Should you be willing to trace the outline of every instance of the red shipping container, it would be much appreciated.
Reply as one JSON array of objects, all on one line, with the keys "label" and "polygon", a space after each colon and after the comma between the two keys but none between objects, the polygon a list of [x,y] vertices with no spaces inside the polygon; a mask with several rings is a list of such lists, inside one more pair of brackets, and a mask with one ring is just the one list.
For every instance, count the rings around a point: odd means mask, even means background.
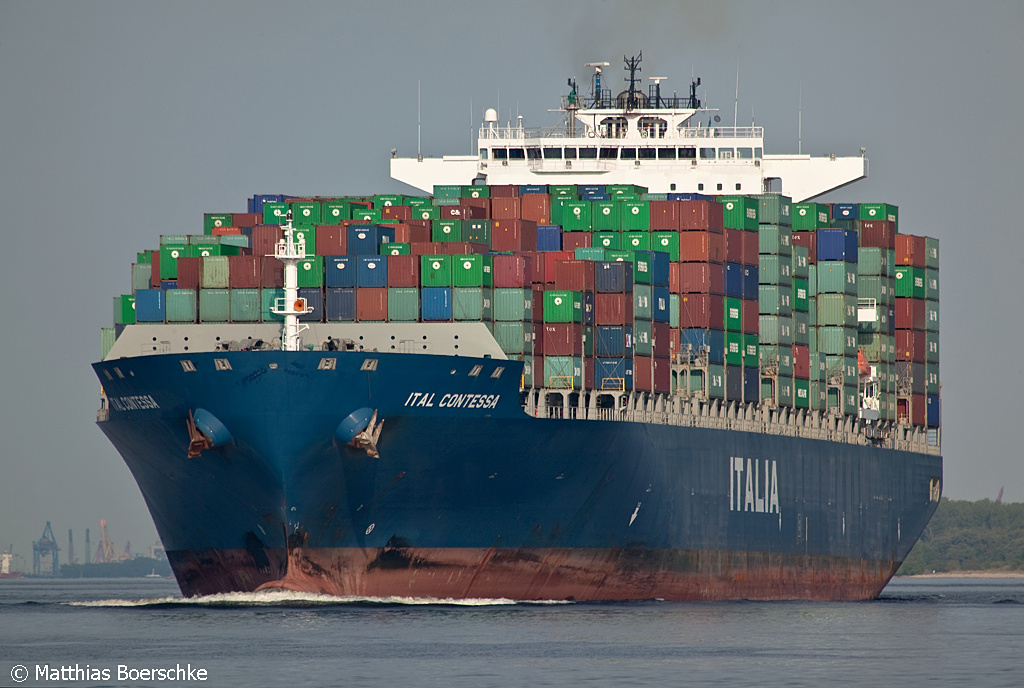
[{"label": "red shipping container", "polygon": [[567,232],[562,234],[562,242],[564,250],[574,250],[577,248],[592,248],[592,233],[580,231],[578,232]]},{"label": "red shipping container", "polygon": [[536,251],[537,223],[532,221],[512,219],[514,220],[492,220],[491,234],[492,232],[491,247],[496,251]]},{"label": "red shipping container", "polygon": [[494,255],[492,261],[492,271],[493,287],[498,288],[524,288],[530,284],[532,265],[526,256],[521,255]]},{"label": "red shipping container", "polygon": [[680,231],[695,230],[705,230],[721,234],[724,228],[723,219],[723,210],[722,205],[714,201],[679,201],[679,227]]},{"label": "red shipping container", "polygon": [[259,256],[239,256],[228,256],[229,284],[230,288],[256,288],[260,287],[261,260]]},{"label": "red shipping container", "polygon": [[926,348],[926,336],[924,332],[912,330],[896,329],[896,360],[905,361],[925,362]]},{"label": "red shipping container", "polygon": [[893,250],[896,248],[896,230],[892,223],[888,221],[862,221],[860,224],[859,235],[859,239],[861,247],[872,247],[883,248]]},{"label": "red shipping container", "polygon": [[717,303],[724,322],[724,302],[722,297],[714,297],[708,294],[681,294],[679,300],[679,323],[680,329],[701,328],[723,329],[713,324],[712,307],[713,302]]},{"label": "red shipping container", "polygon": [[467,205],[448,205],[439,207],[440,220],[450,220],[459,219],[463,220],[474,219],[485,219],[486,212],[483,208]]},{"label": "red shipping container", "polygon": [[617,293],[596,293],[595,298],[595,325],[633,325],[633,297],[632,293],[621,294]]},{"label": "red shipping container", "polygon": [[911,395],[911,421],[913,425],[925,427],[927,415],[927,400],[926,395]]},{"label": "red shipping container", "polygon": [[671,353],[670,325],[668,323],[656,322],[652,322],[652,354],[656,359],[661,358],[668,358]]},{"label": "red shipping container", "polygon": [[808,264],[817,264],[816,237],[815,231],[794,231],[792,234],[792,247],[800,246],[808,248]]},{"label": "red shipping container", "polygon": [[467,197],[460,200],[463,205],[481,209],[483,213],[482,219],[489,219],[491,216],[491,199],[488,197]]},{"label": "red shipping container", "polygon": [[793,345],[792,350],[794,377],[800,379],[808,380],[810,377],[810,360],[809,347],[805,345]]},{"label": "red shipping container", "polygon": [[[899,297],[895,299],[895,328],[899,329],[925,331],[927,325],[926,314],[926,304],[925,300],[921,299]],[[180,258],[179,260],[179,275],[180,273]]]},{"label": "red shipping container", "polygon": [[696,230],[692,231],[680,232],[679,236],[680,248],[680,262],[721,262],[725,254],[724,245],[724,234],[717,234],[707,231]]},{"label": "red shipping container", "polygon": [[653,363],[653,391],[656,393],[669,394],[671,391],[671,362],[669,358],[654,358]]},{"label": "red shipping container", "polygon": [[347,229],[339,225],[321,225],[316,227],[315,240],[315,251],[316,255],[325,256],[332,256],[345,255],[347,252]]},{"label": "red shipping container", "polygon": [[757,266],[759,265],[759,235],[757,231],[751,232],[745,231],[743,233],[742,264]]},{"label": "red shipping container", "polygon": [[[543,323],[543,308],[545,285],[531,285],[532,305],[532,321],[537,324]],[[535,327],[535,331],[539,331],[539,328]],[[534,350],[537,350],[536,345]]]},{"label": "red shipping container", "polygon": [[381,210],[381,217],[385,220],[397,220],[404,222],[412,219],[412,208],[407,206],[386,205]]},{"label": "red shipping container", "polygon": [[417,256],[424,255],[442,255],[442,243],[438,242],[431,242],[415,242],[410,244],[410,249],[411,255]]},{"label": "red shipping container", "polygon": [[[358,201],[354,200],[349,202],[353,208],[372,209],[373,205],[372,201]],[[362,221],[350,221],[353,222],[359,223]]]},{"label": "red shipping container", "polygon": [[726,261],[741,263],[743,262],[743,247],[744,243],[743,236],[746,233],[738,229],[727,228],[724,230],[725,242],[725,249]]},{"label": "red shipping container", "polygon": [[283,233],[280,227],[275,225],[258,225],[253,227],[251,240],[252,254],[256,256],[263,257],[274,254],[275,245],[283,238]]},{"label": "red shipping container", "polygon": [[533,282],[536,284],[555,284],[556,262],[574,259],[574,251],[551,251],[549,252],[536,252],[532,254],[534,263],[533,272],[534,277]]},{"label": "red shipping container", "polygon": [[150,286],[152,288],[160,288],[161,284],[160,273],[160,250],[155,250],[151,252],[151,261],[152,268]]},{"label": "red shipping container", "polygon": [[511,197],[507,198],[493,198],[491,202],[491,218],[505,220],[522,219],[521,202],[519,198]]},{"label": "red shipping container", "polygon": [[358,287],[356,291],[357,321],[382,321],[387,320],[388,288],[384,287]]},{"label": "red shipping container", "polygon": [[214,236],[237,235],[241,235],[242,231],[241,226],[221,226],[211,228],[211,235]]},{"label": "red shipping container", "polygon": [[[408,243],[419,242],[423,243],[431,241],[431,220],[413,220],[407,223],[403,223],[403,225],[407,224],[409,228],[408,233],[408,239],[400,243]],[[396,243],[398,240],[398,232],[396,228]]]},{"label": "red shipping container", "polygon": [[492,211],[493,209],[493,199],[498,198],[514,198],[519,197],[519,189],[518,185],[507,184],[509,185],[490,185],[490,193],[492,200]]},{"label": "red shipping container", "polygon": [[387,278],[389,287],[420,287],[420,267],[421,261],[419,256],[411,255],[388,255],[387,260]]},{"label": "red shipping container", "polygon": [[[533,356],[532,386],[536,388],[542,388],[546,386],[543,379],[544,361],[543,356],[538,353]],[[527,378],[527,383],[531,382],[530,378]],[[535,408],[535,416],[537,412]]]},{"label": "red shipping container", "polygon": [[681,344],[681,331],[677,328],[670,328],[670,344],[671,354],[674,356],[680,352]]},{"label": "red shipping container", "polygon": [[917,236],[904,234],[897,234],[895,237],[895,257],[897,266],[910,266],[922,268],[926,268],[926,257],[925,238]]},{"label": "red shipping container", "polygon": [[724,263],[680,263],[680,293],[699,293],[722,294],[724,290]]},{"label": "red shipping container", "polygon": [[200,274],[201,258],[197,257],[183,257],[177,258],[177,287],[180,289],[198,289],[200,282]]},{"label": "red shipping container", "polygon": [[543,334],[541,348],[542,355],[549,356],[583,356],[583,334],[582,325],[575,323],[545,323],[539,329]]},{"label": "red shipping container", "polygon": [[253,227],[262,223],[263,213],[232,213],[232,224],[237,227]]},{"label": "red shipping container", "polygon": [[584,387],[587,389],[595,389],[595,359],[592,357],[588,357],[583,359],[583,369]]},{"label": "red shipping container", "polygon": [[535,222],[539,225],[544,225],[549,224],[551,216],[551,207],[550,196],[547,194],[528,194],[520,197],[521,218]]},{"label": "red shipping container", "polygon": [[[568,259],[554,260],[554,281],[555,289],[586,292],[593,292],[595,288],[595,261]],[[573,252],[560,252],[567,253],[571,256]]]},{"label": "red shipping container", "polygon": [[759,334],[759,304],[757,300],[742,300],[741,327],[744,334]]},{"label": "red shipping container", "polygon": [[487,245],[467,242],[441,242],[437,244],[438,248],[438,253],[444,255],[457,255],[480,254],[487,253],[491,250]]},{"label": "red shipping container", "polygon": [[669,291],[673,294],[679,294],[680,272],[679,263],[673,262],[669,264]]},{"label": "red shipping container", "polygon": [[260,258],[261,262],[261,269],[260,286],[264,288],[280,288],[284,286],[284,266],[282,262],[276,258],[264,256]]},{"label": "red shipping container", "polygon": [[653,200],[649,202],[650,226],[653,231],[678,231],[680,227],[680,207],[678,201],[669,201]]},{"label": "red shipping container", "polygon": [[633,358],[633,389],[637,391],[653,392],[653,367],[652,358],[648,357],[640,357],[638,356]]}]

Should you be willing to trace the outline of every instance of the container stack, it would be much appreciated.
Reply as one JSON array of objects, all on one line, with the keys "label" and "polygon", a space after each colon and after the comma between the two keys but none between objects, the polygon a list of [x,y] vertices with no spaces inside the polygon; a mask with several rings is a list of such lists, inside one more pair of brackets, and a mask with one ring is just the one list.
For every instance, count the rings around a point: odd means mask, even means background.
[{"label": "container stack", "polygon": [[[114,327],[102,335],[105,356],[122,326],[136,322],[188,324],[281,322],[270,310],[283,294],[283,265],[272,256],[288,213],[307,257],[299,265],[299,294],[313,310],[300,319],[310,322],[484,322],[507,357],[524,362],[524,387],[676,395],[854,415],[858,413],[858,348],[880,375],[882,417],[931,426],[938,424],[938,244],[929,239],[896,234],[896,208],[880,204],[845,205],[795,204],[781,194],[717,197],[689,194],[651,194],[633,185],[435,186],[433,196],[303,197],[268,195],[251,197],[246,213],[206,213],[201,235],[166,235],[157,249],[140,253],[131,271],[131,293],[114,298]],[[874,301],[878,318],[859,321],[858,298]]]}]

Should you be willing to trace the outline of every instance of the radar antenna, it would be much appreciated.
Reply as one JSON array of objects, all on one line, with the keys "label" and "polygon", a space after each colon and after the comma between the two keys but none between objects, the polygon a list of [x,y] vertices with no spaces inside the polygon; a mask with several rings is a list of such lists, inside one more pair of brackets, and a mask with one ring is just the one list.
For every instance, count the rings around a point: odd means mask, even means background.
[{"label": "radar antenna", "polygon": [[593,107],[597,108],[602,106],[601,78],[602,68],[611,65],[607,62],[589,62],[584,64],[587,67],[593,67],[595,70],[593,77]]},{"label": "radar antenna", "polygon": [[639,92],[636,86],[637,78],[636,73],[642,70],[640,63],[642,60],[642,50],[637,56],[631,58],[624,56],[624,60],[626,64],[625,70],[629,71],[629,87],[626,100],[626,110],[635,110],[639,105]]}]

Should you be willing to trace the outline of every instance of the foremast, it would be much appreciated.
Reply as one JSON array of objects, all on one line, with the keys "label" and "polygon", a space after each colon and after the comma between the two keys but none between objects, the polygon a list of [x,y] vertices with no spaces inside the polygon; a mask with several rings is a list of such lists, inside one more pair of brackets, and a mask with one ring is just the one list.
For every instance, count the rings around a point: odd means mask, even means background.
[{"label": "foremast", "polygon": [[271,312],[284,317],[282,328],[282,351],[298,351],[301,343],[300,333],[308,329],[308,325],[300,325],[297,317],[312,312],[313,308],[307,304],[306,299],[298,297],[298,263],[306,258],[305,242],[303,238],[295,242],[291,211],[286,216],[286,223],[282,225],[283,237],[275,246],[273,257],[281,260],[284,266],[284,297],[275,299]]}]

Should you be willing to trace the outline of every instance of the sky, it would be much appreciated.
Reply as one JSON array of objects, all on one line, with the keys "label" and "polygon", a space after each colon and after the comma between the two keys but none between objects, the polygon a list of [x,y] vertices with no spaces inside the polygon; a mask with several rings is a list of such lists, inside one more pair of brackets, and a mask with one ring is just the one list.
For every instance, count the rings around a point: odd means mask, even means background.
[{"label": "sky", "polygon": [[100,357],[100,327],[112,326],[112,296],[131,291],[130,267],[138,251],[158,247],[160,234],[202,234],[203,212],[244,212],[252,194],[339,195],[416,192],[389,178],[389,154],[416,155],[419,85],[423,155],[468,154],[484,107],[497,107],[502,120],[521,114],[527,127],[558,124],[557,106],[568,76],[588,83],[587,61],[610,61],[606,74],[619,85],[621,57],[643,51],[642,75],[668,76],[662,92],[685,94],[692,74],[703,79],[698,95],[731,123],[739,70],[739,123],[765,127],[765,153],[796,153],[799,117],[802,153],[852,155],[866,147],[870,177],[820,199],[827,202],[888,202],[900,207],[900,232],[933,236],[941,241],[941,361],[945,495],[955,499],[992,499],[1005,487],[1004,501],[1024,502],[1024,464],[1017,431],[1024,405],[1024,319],[1020,311],[1024,242],[1019,209],[1024,180],[1024,68],[1024,3],[999,1],[803,2],[551,1],[484,2],[388,0],[373,2],[37,2],[2,0],[0,9],[0,322],[6,323],[0,348],[0,550],[10,546],[31,566],[32,546],[50,520],[66,562],[67,530],[74,529],[76,557],[82,560],[87,526],[95,548],[102,517],[116,546],[143,553],[158,537],[131,473],[94,423],[100,389],[90,365]]}]

